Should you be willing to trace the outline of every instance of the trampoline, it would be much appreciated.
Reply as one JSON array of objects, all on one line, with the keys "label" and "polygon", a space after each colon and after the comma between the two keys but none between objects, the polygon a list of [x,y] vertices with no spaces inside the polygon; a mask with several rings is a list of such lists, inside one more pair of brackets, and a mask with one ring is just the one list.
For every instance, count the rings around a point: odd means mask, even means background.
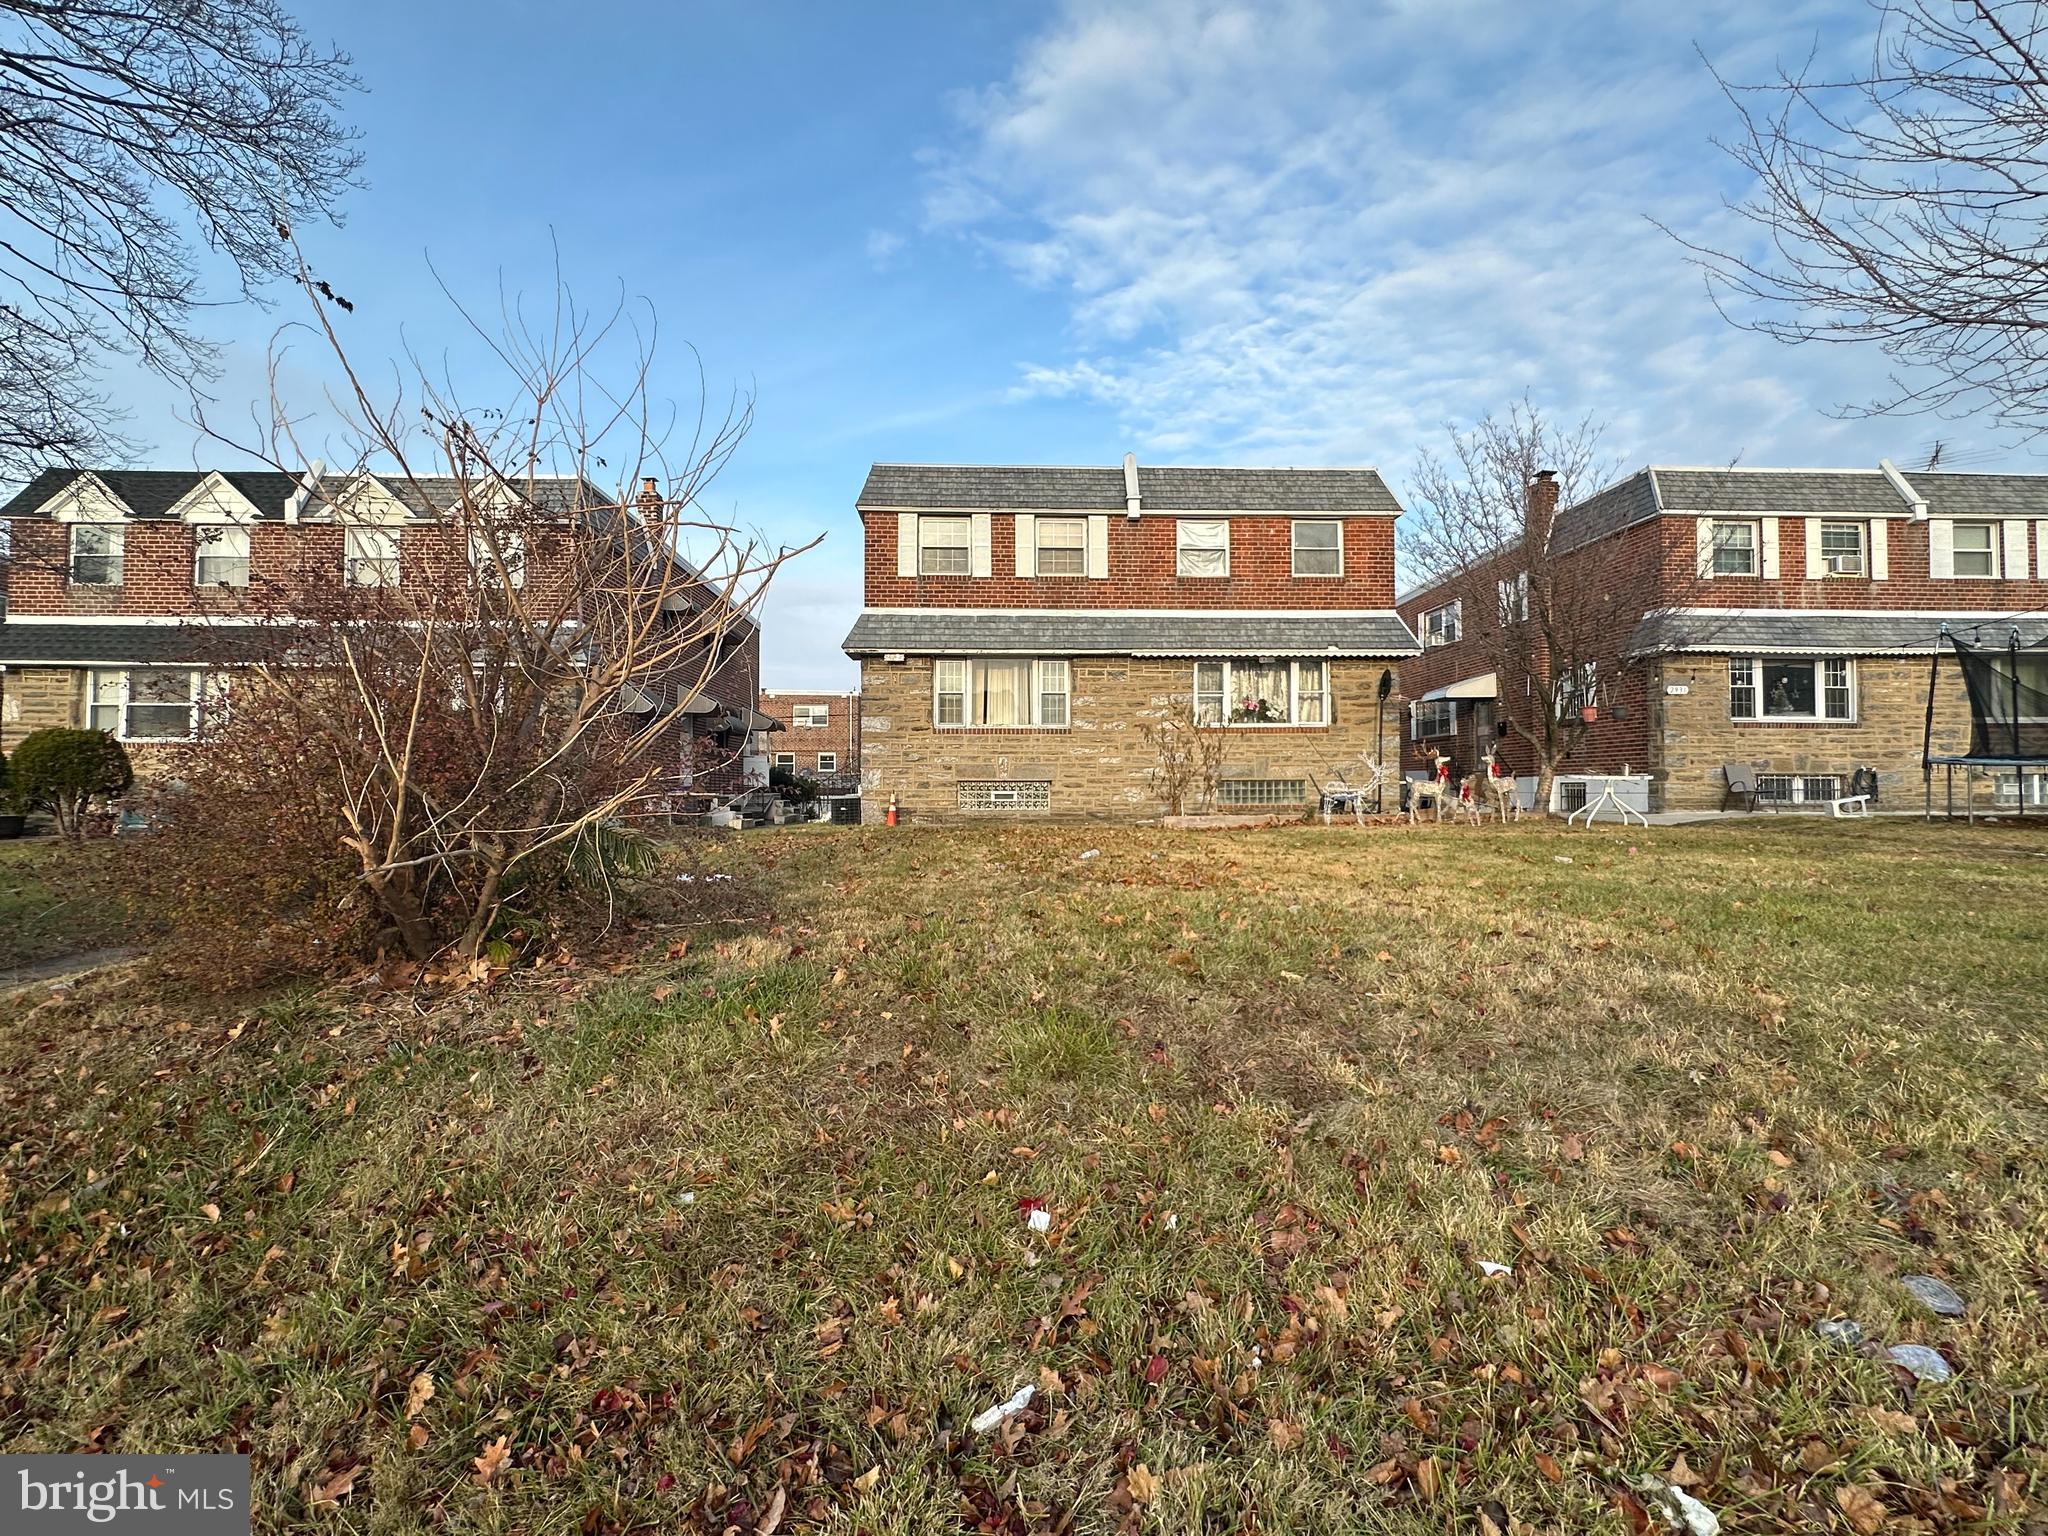
[{"label": "trampoline", "polygon": [[[1923,771],[1926,793],[1925,818],[1932,820],[1934,767],[1945,769],[1945,815],[1955,816],[1956,769],[1963,769],[1965,814],[1975,821],[1977,774],[1989,771],[1995,783],[2010,774],[2015,790],[2015,811],[2026,815],[2030,777],[2035,781],[2043,805],[2048,807],[2048,637],[2023,645],[2018,625],[2010,626],[2004,646],[1980,644],[1976,638],[1966,641],[1942,624],[1930,673],[1923,746]],[[1944,639],[1953,649],[1971,706],[1971,730],[1968,750],[1959,754],[1935,754],[1932,750],[1934,715]]]}]

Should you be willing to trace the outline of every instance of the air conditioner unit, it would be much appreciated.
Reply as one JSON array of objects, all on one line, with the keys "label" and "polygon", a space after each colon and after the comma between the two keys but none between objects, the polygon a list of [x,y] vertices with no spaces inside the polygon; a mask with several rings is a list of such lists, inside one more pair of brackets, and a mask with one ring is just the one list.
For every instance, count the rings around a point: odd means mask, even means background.
[{"label": "air conditioner unit", "polygon": [[1858,553],[1829,555],[1825,557],[1827,570],[1829,575],[1860,576],[1863,572],[1863,557]]}]

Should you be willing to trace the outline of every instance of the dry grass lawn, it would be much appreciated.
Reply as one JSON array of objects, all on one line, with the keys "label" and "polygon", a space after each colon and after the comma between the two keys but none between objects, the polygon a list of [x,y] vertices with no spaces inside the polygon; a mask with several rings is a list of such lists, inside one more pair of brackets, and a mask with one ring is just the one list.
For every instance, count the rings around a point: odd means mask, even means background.
[{"label": "dry grass lawn", "polygon": [[[1658,1490],[1680,1484],[1736,1531],[2040,1531],[2048,1496],[2048,836],[2028,828],[1786,821],[1642,832],[1315,829],[1221,835],[1075,829],[793,830],[677,849],[698,926],[642,930],[626,961],[563,963],[442,1000],[357,986],[207,1009],[114,977],[0,1008],[0,1448],[246,1449],[256,1462],[262,1531],[1615,1531],[1662,1528]],[[1919,1385],[1882,1350],[1914,1342],[1938,1349],[1954,1380]],[[1938,1319],[1900,1286],[1910,1272],[1950,1281],[1968,1312]],[[1023,1412],[977,1433],[974,1416],[1029,1385]],[[1861,1322],[1861,1350],[1815,1334],[1838,1316]]]}]

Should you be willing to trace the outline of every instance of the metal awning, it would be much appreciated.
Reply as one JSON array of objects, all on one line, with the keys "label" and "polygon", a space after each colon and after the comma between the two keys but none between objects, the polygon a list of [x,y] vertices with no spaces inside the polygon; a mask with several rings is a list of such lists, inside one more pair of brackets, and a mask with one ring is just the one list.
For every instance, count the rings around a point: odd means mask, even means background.
[{"label": "metal awning", "polygon": [[652,713],[660,708],[660,700],[656,695],[632,683],[622,683],[618,691],[618,701],[621,709],[628,714]]},{"label": "metal awning", "polygon": [[1427,691],[1420,696],[1423,702],[1443,700],[1494,700],[1498,693],[1497,674],[1490,672]]},{"label": "metal awning", "polygon": [[725,728],[769,732],[785,730],[784,722],[744,706],[735,705],[730,708]]}]

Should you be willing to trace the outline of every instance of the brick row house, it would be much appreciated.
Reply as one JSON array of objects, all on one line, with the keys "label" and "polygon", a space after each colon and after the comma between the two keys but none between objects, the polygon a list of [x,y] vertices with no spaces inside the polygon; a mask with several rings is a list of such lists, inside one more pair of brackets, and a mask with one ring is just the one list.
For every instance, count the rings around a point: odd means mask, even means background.
[{"label": "brick row house", "polygon": [[771,765],[816,781],[825,793],[835,795],[858,792],[861,768],[860,697],[858,692],[770,690],[762,692],[762,708],[787,727],[771,748]]},{"label": "brick row house", "polygon": [[[1943,628],[1983,644],[2036,643],[2048,632],[2048,476],[1901,471],[1884,460],[1870,469],[1645,468],[1557,513],[1547,530],[1550,566],[1562,578],[1611,587],[1614,607],[1604,650],[1566,684],[1595,716],[1566,766],[1577,772],[1647,772],[1655,808],[1708,810],[1724,803],[1727,764],[1760,769],[1768,795],[1797,805],[1842,794],[1858,768],[1875,770],[1880,804],[1903,809],[1921,804],[1931,671]],[[1495,740],[1510,766],[1528,773],[1530,752],[1502,723],[1529,703],[1498,685],[1496,626],[1513,610],[1516,552],[1506,550],[1452,578],[1403,595],[1398,607],[1424,648],[1403,674],[1412,700],[1403,767],[1420,773],[1429,746],[1447,752],[1461,773]],[[1969,702],[1952,657],[1939,673],[1931,725],[1934,754],[1960,750],[1969,736]],[[2033,805],[2048,794],[2037,779],[2024,790]],[[1532,496],[1532,524],[1545,520],[1540,494]]]},{"label": "brick row house", "polygon": [[1095,817],[1158,815],[1165,808],[1155,731],[1173,709],[1190,709],[1222,744],[1213,800],[1222,809],[1301,808],[1370,753],[1397,751],[1400,700],[1383,694],[1416,642],[1394,610],[1394,526],[1402,508],[1376,470],[1141,467],[1128,455],[1121,467],[874,465],[857,499],[865,550],[864,608],[843,646],[860,667],[863,817],[879,820],[892,803],[911,820],[942,821],[992,815]]},{"label": "brick row house", "polygon": [[[545,558],[500,550],[489,573],[447,513],[464,489],[453,479],[204,471],[51,471],[43,473],[0,509],[11,543],[0,632],[0,749],[45,726],[95,726],[133,745],[139,770],[147,774],[151,747],[192,740],[207,698],[231,683],[238,640],[260,639],[256,626],[291,622],[279,604],[311,578],[345,589],[396,588],[487,579],[546,589]],[[725,611],[714,656],[702,653],[619,703],[628,712],[667,708],[686,686],[692,693],[672,747],[678,810],[733,794],[766,776],[765,733],[778,724],[759,709],[760,635],[751,616]],[[532,498],[544,516],[614,516],[612,497],[570,477],[540,477],[502,493]],[[726,601],[712,583],[671,553],[679,573],[659,601],[679,617],[713,612]],[[651,481],[640,494],[660,501]]]}]

